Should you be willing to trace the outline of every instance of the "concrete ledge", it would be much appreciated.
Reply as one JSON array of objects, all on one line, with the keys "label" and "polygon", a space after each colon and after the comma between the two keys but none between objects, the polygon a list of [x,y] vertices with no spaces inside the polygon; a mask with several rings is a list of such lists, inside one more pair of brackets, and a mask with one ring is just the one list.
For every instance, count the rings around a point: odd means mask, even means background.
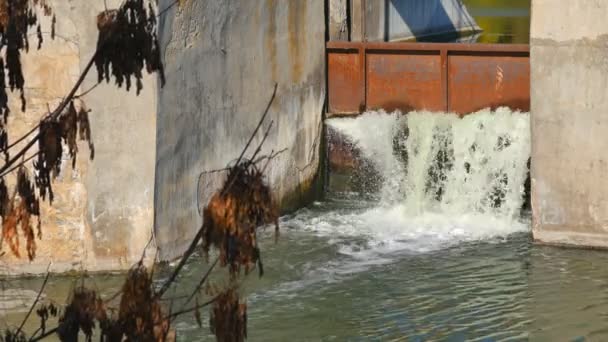
[{"label": "concrete ledge", "polygon": [[536,243],[555,246],[566,247],[573,247],[608,250],[608,235],[600,233],[584,233],[569,231],[551,231],[545,230],[541,231],[533,231],[533,238]]}]

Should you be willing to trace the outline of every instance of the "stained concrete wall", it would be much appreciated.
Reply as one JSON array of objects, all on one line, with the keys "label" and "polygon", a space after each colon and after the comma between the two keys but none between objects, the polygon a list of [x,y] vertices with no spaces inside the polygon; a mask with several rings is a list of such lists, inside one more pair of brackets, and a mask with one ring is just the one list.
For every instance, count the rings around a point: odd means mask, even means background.
[{"label": "stained concrete wall", "polygon": [[[278,83],[277,97],[271,108],[265,127],[273,120],[274,125],[263,149],[262,154],[285,150],[268,165],[266,174],[276,197],[284,208],[292,208],[310,198],[313,182],[318,170],[322,116],[325,93],[325,3],[317,0],[263,1],[240,0],[236,1],[210,0],[206,1],[186,1],[170,10],[160,21],[160,37],[168,83],[158,94],[155,229],[162,259],[174,258],[184,251],[201,224],[200,210],[225,177],[224,173],[200,174],[206,170],[221,169],[237,158],[254,129],[271,95],[274,83]],[[164,8],[174,1],[160,0],[159,7]],[[256,147],[263,135],[262,131],[253,141]],[[255,148],[251,148],[246,156],[250,156]]]},{"label": "stained concrete wall", "polygon": [[608,65],[606,57],[608,53],[608,23],[604,17],[608,10],[608,2],[601,0],[577,1],[543,0],[532,0],[531,46],[532,167],[531,176],[533,218],[533,235],[536,240],[545,243],[589,246],[608,247],[608,145],[608,97],[605,92],[608,87]]},{"label": "stained concrete wall", "polygon": [[[89,150],[86,144],[80,144],[76,169],[72,170],[70,160],[65,159],[62,166],[63,171],[54,184],[55,200],[52,206],[45,204],[42,208],[42,239],[38,241],[37,259],[30,263],[26,257],[14,258],[8,253],[2,258],[2,273],[44,273],[51,262],[51,271],[61,272],[73,269],[104,270],[126,269],[139,258],[152,233],[153,221],[153,192],[154,180],[156,120],[155,112],[156,76],[146,76],[144,82],[144,89],[139,97],[113,85],[102,84],[83,99],[92,110],[90,117],[92,134],[95,145],[95,160],[88,161]],[[10,139],[13,141],[34,126],[47,110],[47,105],[54,108],[69,91],[95,50],[97,33],[96,16],[105,7],[101,1],[76,0],[52,2],[57,17],[56,40],[50,40],[50,18],[44,18],[43,27],[45,42],[41,50],[22,55],[26,79],[27,111],[22,114],[17,103],[13,103],[13,110],[9,120]],[[97,74],[93,68],[80,90],[88,89],[97,82]],[[108,8],[119,6],[120,0],[108,0]],[[35,45],[35,36],[31,35],[31,44]]]}]

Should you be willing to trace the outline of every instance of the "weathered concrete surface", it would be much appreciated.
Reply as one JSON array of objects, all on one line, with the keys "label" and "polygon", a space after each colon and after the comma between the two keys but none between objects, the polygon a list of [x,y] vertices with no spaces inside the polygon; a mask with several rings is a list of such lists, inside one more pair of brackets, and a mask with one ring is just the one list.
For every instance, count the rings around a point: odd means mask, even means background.
[{"label": "weathered concrete surface", "polygon": [[[351,37],[353,41],[362,41],[362,36],[361,32],[365,31],[365,38],[369,41],[388,41],[411,40],[449,34],[468,34],[482,31],[476,23],[461,0],[392,0],[388,1],[380,0],[352,0],[352,18]],[[361,19],[361,11],[364,7],[364,19]]]},{"label": "weathered concrete surface", "polygon": [[[2,261],[3,273],[45,273],[50,262],[54,272],[82,269],[95,271],[125,269],[140,258],[144,247],[151,237],[153,223],[153,196],[155,153],[155,77],[146,77],[141,95],[137,98],[134,91],[128,93],[123,89],[119,90],[113,85],[102,84],[83,99],[92,110],[90,117],[92,134],[95,145],[95,159],[90,162],[87,144],[80,144],[77,166],[73,171],[69,160],[64,160],[61,174],[54,184],[55,200],[52,206],[42,205],[42,240],[37,240],[38,250],[36,259],[30,263],[25,256],[18,259],[6,254]],[[52,5],[57,16],[56,39],[50,40],[50,19],[45,17],[45,42],[42,49],[23,56],[28,104],[27,112],[22,114],[16,102],[9,120],[10,139],[14,140],[33,127],[47,110],[47,104],[52,108],[68,93],[95,50],[97,33],[96,16],[104,7],[103,2],[84,0],[56,1]],[[98,79],[94,68],[80,90],[89,89]],[[109,7],[119,6],[120,0],[107,1]],[[35,36],[31,36],[31,43],[35,42]]]},{"label": "weathered concrete surface", "polygon": [[364,37],[364,33],[367,19],[369,18],[362,16],[365,12],[365,0],[349,0],[350,2],[350,28],[351,35],[350,37],[351,41],[363,41],[367,39]]},{"label": "weathered concrete surface", "polygon": [[[325,13],[324,2],[316,0],[264,1],[239,0],[233,1],[210,0],[206,1],[185,1],[180,7],[176,6],[160,20],[160,36],[168,83],[159,95],[157,125],[157,151],[155,201],[155,228],[161,259],[171,259],[182,253],[202,223],[199,211],[224,178],[224,173],[200,174],[205,170],[219,169],[236,159],[253,131],[271,95],[274,83],[278,83],[277,95],[264,127],[274,120],[274,125],[261,153],[286,150],[270,162],[266,173],[275,195],[285,209],[308,199],[318,169],[323,107],[325,95]],[[161,0],[158,7],[164,8],[173,1]],[[253,141],[256,147],[263,135],[262,131]],[[251,156],[255,147],[250,149],[246,156]]]},{"label": "weathered concrete surface", "polygon": [[544,243],[601,247],[608,247],[608,158],[608,99],[606,95],[608,67],[608,23],[603,17],[608,10],[608,2],[601,0],[591,0],[583,2],[567,2],[556,0],[532,0],[531,45],[531,77],[532,157],[531,184],[533,216],[533,235],[536,240]]},{"label": "weathered concrete surface", "polygon": [[329,39],[333,41],[349,41],[349,33],[347,9],[349,8],[347,2],[351,0],[328,0],[329,5],[328,12],[329,16],[328,21]]}]

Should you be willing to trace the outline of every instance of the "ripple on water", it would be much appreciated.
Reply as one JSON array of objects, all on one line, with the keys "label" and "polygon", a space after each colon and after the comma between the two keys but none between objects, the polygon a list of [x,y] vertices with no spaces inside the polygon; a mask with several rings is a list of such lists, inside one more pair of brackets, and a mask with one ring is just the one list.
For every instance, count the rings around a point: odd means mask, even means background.
[{"label": "ripple on water", "polygon": [[[334,236],[304,227],[305,221],[301,216],[296,219],[286,219],[281,237],[276,245],[270,232],[261,235],[261,240],[266,273],[262,279],[250,275],[244,289],[248,295],[250,341],[349,340],[448,340],[452,341],[477,340],[517,340],[552,341],[582,338],[594,341],[608,340],[608,252],[563,249],[532,245],[529,233],[517,232],[496,238],[449,241],[436,245],[442,247],[422,252],[411,249],[399,250],[389,243],[380,243],[371,234]],[[181,341],[211,340],[206,319],[201,330],[193,317],[183,315],[176,324]],[[193,287],[207,267],[200,259],[190,263],[176,291],[185,291]],[[64,301],[74,278],[57,278],[50,282],[45,295],[59,302]],[[101,290],[111,294],[120,286],[121,276],[91,278]],[[37,291],[42,279],[18,281],[20,291]],[[24,312],[12,312],[8,319],[14,325]]]}]

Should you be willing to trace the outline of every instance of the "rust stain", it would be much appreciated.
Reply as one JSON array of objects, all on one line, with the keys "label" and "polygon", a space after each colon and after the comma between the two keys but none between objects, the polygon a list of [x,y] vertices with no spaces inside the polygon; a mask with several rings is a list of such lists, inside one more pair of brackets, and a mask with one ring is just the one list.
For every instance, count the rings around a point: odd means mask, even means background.
[{"label": "rust stain", "polygon": [[328,58],[328,66],[330,71],[328,75],[329,109],[330,113],[354,113],[364,111],[364,94],[363,90],[364,86],[364,76],[361,71],[361,65],[360,54],[356,52],[330,52]]},{"label": "rust stain", "polygon": [[494,108],[504,106],[529,112],[530,104],[530,74],[529,59],[525,57],[499,56],[460,56],[450,56],[448,70],[449,75],[448,80],[450,110],[461,114],[470,113],[486,107]]},{"label": "rust stain", "polygon": [[[525,111],[530,110],[530,78],[529,47],[521,45],[466,44],[384,43],[328,42],[328,84],[329,110],[331,115],[362,112],[367,109],[377,109],[410,111],[424,109],[434,111],[454,112],[463,115],[488,107],[493,108],[504,106]],[[365,89],[364,96],[358,95],[358,89]],[[361,68],[364,60],[367,67]]]},{"label": "rust stain", "polygon": [[304,28],[306,24],[307,6],[307,1],[303,0],[293,0],[288,2],[288,47],[290,62],[291,60],[292,81],[297,82],[301,82],[302,76],[303,53],[305,53],[306,37]]},{"label": "rust stain", "polygon": [[278,67],[277,62],[276,34],[276,23],[277,7],[276,0],[267,0],[266,3],[267,12],[269,16],[268,21],[268,30],[265,36],[265,42],[266,50],[268,54],[268,61],[270,65],[271,71],[271,79],[276,82],[277,82]]},{"label": "rust stain", "polygon": [[370,53],[367,57],[368,64],[367,79],[367,109],[406,110],[414,108],[436,111],[442,110],[443,102],[441,96],[441,67],[439,55],[382,54]]}]

